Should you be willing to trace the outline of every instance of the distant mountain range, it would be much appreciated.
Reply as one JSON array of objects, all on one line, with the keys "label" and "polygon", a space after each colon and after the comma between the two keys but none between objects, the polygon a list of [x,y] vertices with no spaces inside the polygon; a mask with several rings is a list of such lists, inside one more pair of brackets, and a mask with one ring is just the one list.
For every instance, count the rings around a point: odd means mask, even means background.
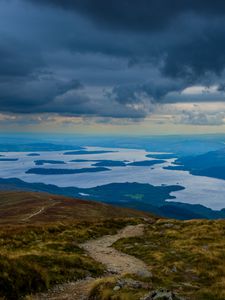
[{"label": "distant mountain range", "polygon": [[175,170],[186,170],[190,172],[191,174],[196,175],[211,177],[225,180],[225,148],[195,156],[191,156],[185,157],[180,158],[175,161],[176,166],[165,167],[166,169]]}]

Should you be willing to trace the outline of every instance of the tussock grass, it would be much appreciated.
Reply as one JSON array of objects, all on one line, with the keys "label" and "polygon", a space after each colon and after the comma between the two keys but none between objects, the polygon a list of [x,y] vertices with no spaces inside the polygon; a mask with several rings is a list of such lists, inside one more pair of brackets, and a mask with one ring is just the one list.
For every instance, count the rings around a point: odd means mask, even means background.
[{"label": "tussock grass", "polygon": [[154,224],[147,226],[144,236],[125,239],[120,240],[115,243],[115,248],[128,254],[133,255],[141,259],[150,266],[153,274],[151,281],[153,289],[164,287],[174,291],[186,299],[199,300],[225,300],[225,220],[210,221],[202,220],[186,221],[186,222],[171,220],[159,220]]},{"label": "tussock grass", "polygon": [[141,221],[137,219],[109,219],[100,221],[84,222],[62,223],[31,225],[26,225],[0,226],[0,298],[4,297],[7,299],[18,299],[22,296],[32,293],[46,290],[56,284],[74,280],[81,279],[87,276],[101,276],[104,272],[104,267],[85,254],[83,250],[79,248],[79,244],[89,239],[98,237],[108,234],[114,234],[120,229],[129,224],[135,224]]},{"label": "tussock grass", "polygon": [[93,286],[91,291],[89,295],[89,300],[135,300],[139,299],[144,295],[145,291],[144,289],[140,288],[137,289],[133,288],[124,287],[118,290],[114,290],[115,286],[117,286],[118,277],[108,277],[96,281]]}]

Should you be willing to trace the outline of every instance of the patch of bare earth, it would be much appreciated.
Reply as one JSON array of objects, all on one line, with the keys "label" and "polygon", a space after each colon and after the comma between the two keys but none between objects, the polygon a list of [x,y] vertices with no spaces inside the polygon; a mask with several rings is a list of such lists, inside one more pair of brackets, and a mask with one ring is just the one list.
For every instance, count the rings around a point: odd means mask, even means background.
[{"label": "patch of bare earth", "polygon": [[146,265],[140,260],[132,256],[122,253],[111,247],[113,243],[122,238],[126,238],[130,237],[139,236],[143,234],[144,224],[140,224],[135,226],[131,225],[126,227],[117,234],[113,235],[105,236],[101,238],[95,240],[91,240],[81,245],[82,248],[87,251],[89,255],[97,261],[107,266],[107,269],[109,272],[121,275],[128,274],[136,274],[142,276],[146,276],[146,277],[151,275]]}]

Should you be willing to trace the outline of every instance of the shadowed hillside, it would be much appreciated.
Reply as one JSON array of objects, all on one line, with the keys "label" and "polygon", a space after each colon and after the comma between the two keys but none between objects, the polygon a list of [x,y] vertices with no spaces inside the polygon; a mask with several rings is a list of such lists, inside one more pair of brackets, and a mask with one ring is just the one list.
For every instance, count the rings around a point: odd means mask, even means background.
[{"label": "shadowed hillside", "polygon": [[149,216],[149,214],[131,209],[121,208],[98,202],[67,198],[63,196],[51,195],[46,193],[24,192],[11,192],[7,191],[5,192],[0,192],[0,224],[11,224],[28,223],[32,224],[41,223],[46,223],[58,221],[79,221],[83,220],[87,221],[119,217],[144,217]]}]

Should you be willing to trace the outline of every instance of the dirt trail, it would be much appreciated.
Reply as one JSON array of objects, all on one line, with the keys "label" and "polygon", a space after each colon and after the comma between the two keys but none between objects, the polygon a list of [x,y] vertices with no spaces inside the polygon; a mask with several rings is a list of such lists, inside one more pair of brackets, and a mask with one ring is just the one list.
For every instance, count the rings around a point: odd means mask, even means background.
[{"label": "dirt trail", "polygon": [[91,289],[92,285],[96,279],[94,278],[86,278],[86,279],[78,281],[62,284],[55,287],[53,289],[46,293],[41,293],[32,297],[28,299],[30,300],[84,300],[88,299],[88,295]]},{"label": "dirt trail", "polygon": [[[122,275],[128,273],[132,274],[136,274],[140,276],[152,276],[148,269],[146,265],[140,260],[134,257],[120,252],[111,247],[113,243],[122,238],[134,237],[142,235],[144,230],[144,225],[142,224],[132,226],[128,226],[121,230],[115,235],[107,235],[95,240],[91,240],[85,243],[80,245],[89,255],[97,261],[102,263],[106,266],[109,273],[113,273],[118,275]],[[54,300],[86,300],[92,285],[95,282],[96,278],[86,278],[86,279],[79,281],[60,285],[56,287],[51,291],[47,293],[40,294],[31,298],[33,300],[43,300],[47,299]]]},{"label": "dirt trail", "polygon": [[113,273],[122,275],[127,273],[136,274],[142,276],[151,276],[145,264],[140,260],[128,255],[118,251],[110,246],[121,238],[125,238],[143,235],[144,225],[142,224],[135,226],[128,226],[121,230],[118,234],[114,235],[105,236],[101,238],[95,240],[91,240],[80,246],[87,251],[89,255],[97,261],[102,263],[107,266],[108,271]]},{"label": "dirt trail", "polygon": [[[22,219],[22,221],[28,221],[32,218],[38,215],[43,213],[44,212],[48,209],[54,206],[59,203],[60,203],[60,201],[56,201],[51,198],[49,198],[49,204],[40,208],[39,210],[33,213],[26,217],[27,218]],[[37,197],[40,198],[40,196]]]},{"label": "dirt trail", "polygon": [[27,221],[35,216],[36,216],[40,214],[44,211],[45,207],[42,207],[41,209],[34,213],[23,219],[22,221]]}]

